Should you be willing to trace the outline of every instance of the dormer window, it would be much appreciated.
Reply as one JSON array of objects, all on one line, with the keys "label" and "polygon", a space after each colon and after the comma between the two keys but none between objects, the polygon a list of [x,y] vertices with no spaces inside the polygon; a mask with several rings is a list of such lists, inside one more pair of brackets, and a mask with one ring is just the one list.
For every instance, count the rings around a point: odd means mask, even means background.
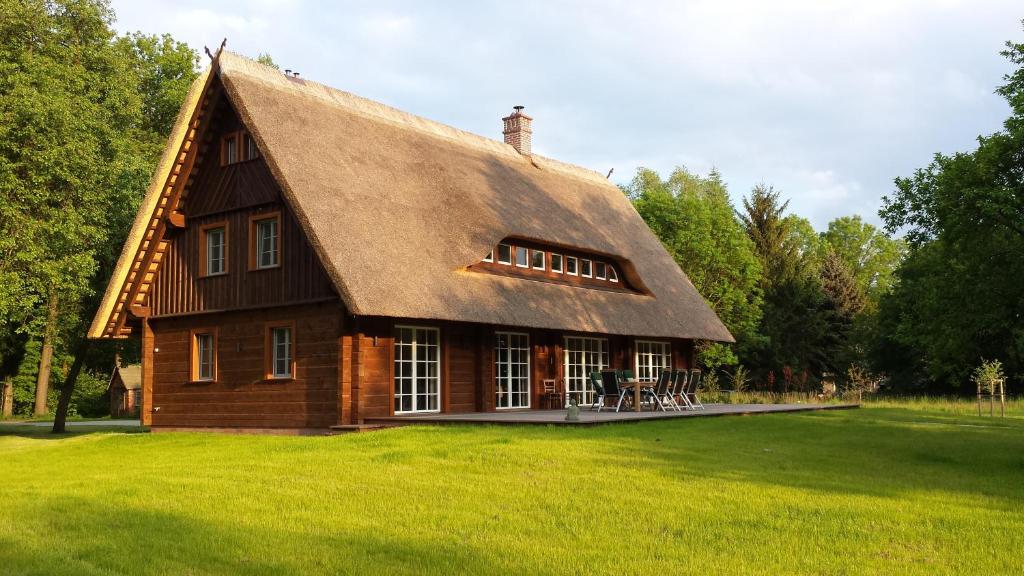
[{"label": "dormer window", "polygon": [[491,251],[484,257],[482,261],[485,262],[489,262],[487,263],[493,262],[493,251]]},{"label": "dormer window", "polygon": [[578,276],[578,262],[577,258],[569,255],[566,259],[566,274],[573,276]]},{"label": "dormer window", "polygon": [[499,244],[498,249],[498,264],[511,265],[512,263],[512,250],[511,245],[507,244]]},{"label": "dormer window", "polygon": [[546,270],[546,254],[544,251],[536,250],[532,250],[532,265],[533,269],[538,270]]},{"label": "dormer window", "polygon": [[592,261],[588,259],[581,259],[580,262],[581,276],[585,278],[592,278]]},{"label": "dormer window", "polygon": [[609,280],[614,283],[618,283],[619,281],[617,273],[614,266],[609,266],[608,269],[609,276]]},{"label": "dormer window", "polygon": [[607,279],[607,265],[602,262],[595,262],[595,277],[599,280],[603,280]]},{"label": "dormer window", "polygon": [[563,262],[561,254],[551,253],[551,271],[555,273],[563,273]]},{"label": "dormer window", "polygon": [[520,246],[517,246],[516,249],[516,263],[515,261],[517,267],[525,268],[529,268],[528,249]]}]

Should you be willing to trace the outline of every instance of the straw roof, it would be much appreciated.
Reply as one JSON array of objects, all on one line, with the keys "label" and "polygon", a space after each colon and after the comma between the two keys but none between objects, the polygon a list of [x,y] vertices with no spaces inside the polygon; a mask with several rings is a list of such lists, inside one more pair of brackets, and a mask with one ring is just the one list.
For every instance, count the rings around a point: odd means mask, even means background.
[{"label": "straw roof", "polygon": [[[533,155],[524,157],[508,144],[468,133],[309,81],[290,78],[274,69],[225,51],[220,54],[217,72],[229,99],[258,144],[262,154],[348,310],[357,315],[461,321],[601,333],[733,341],[730,334],[618,188],[596,172]],[[606,291],[467,271],[506,237],[516,237],[613,257],[634,284],[644,287],[646,294]]]}]

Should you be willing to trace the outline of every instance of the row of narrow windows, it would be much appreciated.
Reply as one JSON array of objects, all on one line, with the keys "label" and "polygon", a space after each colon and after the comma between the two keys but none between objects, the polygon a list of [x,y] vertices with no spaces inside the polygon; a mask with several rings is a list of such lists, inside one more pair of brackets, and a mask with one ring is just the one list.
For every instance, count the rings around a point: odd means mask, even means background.
[{"label": "row of narrow windows", "polygon": [[[280,229],[280,213],[253,215],[249,222],[249,242],[248,251],[249,255],[248,270],[256,270],[280,267],[281,240]],[[200,229],[200,242],[201,264],[200,277],[223,275],[228,272],[229,226],[227,220],[203,225]]]},{"label": "row of narrow windows", "polygon": [[482,261],[518,268],[534,270],[569,276],[573,276],[615,283],[619,283],[619,275],[614,265],[600,260],[569,255],[565,255],[559,252],[532,248],[504,243],[500,243],[496,250],[489,253]]},{"label": "row of narrow windows", "polygon": [[259,157],[259,152],[257,147],[255,141],[247,131],[237,131],[223,136],[221,140],[221,167],[255,159]]}]

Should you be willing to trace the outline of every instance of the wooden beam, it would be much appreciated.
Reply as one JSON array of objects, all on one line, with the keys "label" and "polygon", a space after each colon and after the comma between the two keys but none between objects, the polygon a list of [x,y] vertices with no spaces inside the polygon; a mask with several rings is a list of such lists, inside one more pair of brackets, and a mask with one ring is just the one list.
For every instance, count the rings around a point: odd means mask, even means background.
[{"label": "wooden beam", "polygon": [[151,315],[151,310],[149,306],[131,305],[129,309],[130,314],[136,318],[141,319],[147,318]]},{"label": "wooden beam", "polygon": [[167,218],[167,222],[171,227],[179,229],[185,228],[186,224],[185,215],[177,210],[175,210],[168,213]]}]

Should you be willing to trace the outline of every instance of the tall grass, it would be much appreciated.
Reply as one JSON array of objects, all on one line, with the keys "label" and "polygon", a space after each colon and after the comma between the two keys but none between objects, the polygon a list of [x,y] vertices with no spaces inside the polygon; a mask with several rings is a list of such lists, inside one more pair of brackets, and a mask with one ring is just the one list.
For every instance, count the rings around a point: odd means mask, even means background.
[{"label": "tall grass", "polygon": [[[932,411],[965,416],[978,415],[978,404],[975,398],[951,396],[897,395],[864,394],[859,397],[855,394],[827,396],[812,392],[791,392],[783,393],[759,391],[736,391],[703,391],[700,396],[705,403],[746,404],[793,404],[802,403],[829,404],[854,402],[859,403],[866,407],[897,408]],[[1007,415],[1015,413],[1024,415],[1024,398],[1007,396],[1005,408]],[[990,411],[989,399],[983,399],[982,404],[982,415],[988,415]],[[1000,413],[999,402],[997,398],[993,404],[995,415]]]}]

